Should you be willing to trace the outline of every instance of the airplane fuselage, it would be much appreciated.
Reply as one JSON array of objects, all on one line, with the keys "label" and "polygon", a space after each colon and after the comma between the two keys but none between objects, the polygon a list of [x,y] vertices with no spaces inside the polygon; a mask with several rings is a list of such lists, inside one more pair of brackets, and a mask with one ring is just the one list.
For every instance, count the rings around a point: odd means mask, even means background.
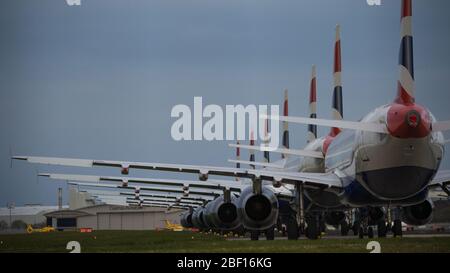
[{"label": "airplane fuselage", "polygon": [[[334,173],[341,178],[344,188],[342,192],[338,193],[339,197],[344,204],[355,206],[380,205],[410,205],[424,201],[427,197],[427,187],[439,168],[444,152],[444,138],[442,133],[438,132],[429,133],[422,137],[402,135],[376,133],[364,131],[345,130],[334,139],[328,148],[325,158],[325,171]],[[379,107],[362,119],[362,122],[370,122],[383,123],[388,127],[392,125],[388,123],[395,104]],[[426,113],[419,114],[435,122],[434,118],[429,111],[425,109]]]}]

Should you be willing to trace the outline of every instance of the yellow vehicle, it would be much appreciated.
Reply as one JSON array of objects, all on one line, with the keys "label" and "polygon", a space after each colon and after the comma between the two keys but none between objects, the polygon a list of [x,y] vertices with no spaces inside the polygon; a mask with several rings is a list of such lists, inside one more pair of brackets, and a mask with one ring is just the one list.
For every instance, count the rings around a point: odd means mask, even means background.
[{"label": "yellow vehicle", "polygon": [[184,229],[181,225],[173,223],[172,223],[168,220],[164,220],[165,224],[165,228],[168,230],[177,231],[183,231]]},{"label": "yellow vehicle", "polygon": [[50,232],[54,232],[55,230],[55,228],[51,227],[46,227],[38,229],[35,229],[31,226],[33,225],[28,224],[30,225],[27,225],[27,233],[30,234],[34,232],[46,233]]}]

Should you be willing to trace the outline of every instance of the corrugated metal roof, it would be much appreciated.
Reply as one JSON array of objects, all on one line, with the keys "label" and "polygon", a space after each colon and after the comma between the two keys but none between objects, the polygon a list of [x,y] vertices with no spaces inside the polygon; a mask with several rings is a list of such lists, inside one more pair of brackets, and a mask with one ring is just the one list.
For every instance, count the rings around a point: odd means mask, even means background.
[{"label": "corrugated metal roof", "polygon": [[[24,215],[36,215],[40,213],[53,211],[58,209],[58,206],[42,206],[36,205],[38,206],[18,206],[12,209],[11,211],[11,215],[15,216]],[[1,208],[0,209],[0,216],[8,216],[10,215],[10,211],[7,207],[3,207]],[[68,208],[68,206],[63,206],[63,208]]]}]

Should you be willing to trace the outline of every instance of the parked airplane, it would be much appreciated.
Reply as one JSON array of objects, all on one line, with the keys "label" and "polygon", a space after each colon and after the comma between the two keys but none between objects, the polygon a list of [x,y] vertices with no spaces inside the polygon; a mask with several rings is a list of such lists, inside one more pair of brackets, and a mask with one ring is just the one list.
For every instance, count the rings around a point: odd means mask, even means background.
[{"label": "parked airplane", "polygon": [[[335,194],[320,189],[318,190],[310,189],[304,192],[300,184],[296,184],[296,188],[293,190],[297,198],[296,202],[297,211],[307,210],[306,214],[297,213],[297,218],[288,216],[286,225],[289,239],[297,239],[300,233],[306,232],[306,235],[310,238],[318,238],[320,229],[324,229],[325,221],[332,226],[341,225],[343,235],[348,234],[348,225],[345,219],[344,208],[337,198]],[[263,164],[262,166],[268,170],[284,169],[282,171],[321,172],[325,172],[323,147],[324,142],[340,133],[340,129],[334,128],[327,135],[317,139],[317,126],[309,124],[307,132],[307,146],[302,150],[290,149],[288,142],[283,145],[285,148],[275,150],[274,152],[284,154],[283,159],[271,164]],[[340,77],[341,69],[340,36],[340,27],[336,27],[336,39],[334,52],[335,56],[334,60],[335,62],[334,69],[340,71],[334,71],[336,86],[333,91],[332,108],[333,117],[338,120],[341,120],[343,115],[343,106],[342,89]],[[317,99],[317,92],[316,67],[313,66],[311,75],[309,104],[310,112],[310,118],[317,118],[317,111],[316,107]],[[238,145],[230,144],[231,147],[236,147],[247,149],[268,152],[267,148],[263,146],[258,146]],[[289,139],[288,126],[284,124],[283,141]],[[287,95],[285,95],[285,106],[284,116],[288,116],[287,108]],[[289,158],[287,155],[301,156],[304,158]],[[309,233],[305,228],[306,217],[308,221]],[[240,163],[251,164],[251,162],[240,161]],[[299,198],[302,194],[306,197],[304,200]]]},{"label": "parked airplane", "polygon": [[[324,172],[315,171],[311,172],[302,171],[300,166],[281,169],[252,169],[137,162],[77,159],[27,156],[14,156],[13,158],[34,163],[81,167],[113,167],[121,169],[122,174],[127,175],[130,169],[137,169],[193,173],[198,174],[200,180],[205,181],[212,175],[225,176],[251,179],[252,185],[243,189],[237,203],[238,211],[245,229],[258,231],[272,228],[278,219],[278,200],[276,194],[262,181],[271,181],[275,187],[285,183],[295,185],[298,191],[299,215],[305,215],[303,204],[306,193],[321,191],[329,193],[345,206],[360,208],[375,207],[401,208],[401,213],[395,213],[394,234],[401,235],[401,219],[408,224],[419,225],[428,222],[431,218],[433,206],[428,197],[428,190],[437,186],[448,191],[446,186],[450,181],[450,171],[438,171],[444,152],[444,138],[442,132],[450,130],[450,121],[438,122],[429,110],[415,102],[414,93],[414,73],[412,43],[412,0],[402,0],[400,67],[397,96],[391,104],[381,106],[372,111],[359,121],[332,120],[285,116],[269,118],[287,122],[332,127],[336,134],[327,136],[321,147],[324,161]],[[334,69],[336,73],[335,82],[338,91],[340,85],[339,70]],[[303,156],[317,158],[303,150]],[[364,226],[360,229],[360,234],[367,234]]]}]

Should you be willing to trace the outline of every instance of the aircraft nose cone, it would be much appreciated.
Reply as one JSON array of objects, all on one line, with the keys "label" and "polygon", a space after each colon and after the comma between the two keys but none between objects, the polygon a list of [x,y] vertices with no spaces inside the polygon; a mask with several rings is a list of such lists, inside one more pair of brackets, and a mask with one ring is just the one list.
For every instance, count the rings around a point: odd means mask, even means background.
[{"label": "aircraft nose cone", "polygon": [[431,132],[431,122],[428,111],[424,108],[416,104],[407,105],[401,104],[393,104],[390,108],[387,115],[387,125],[389,133],[393,136],[399,138],[422,138],[428,136]]},{"label": "aircraft nose cone", "polygon": [[419,126],[421,119],[420,120],[420,115],[417,111],[413,110],[408,112],[406,118],[406,122],[411,128],[415,128]]}]

